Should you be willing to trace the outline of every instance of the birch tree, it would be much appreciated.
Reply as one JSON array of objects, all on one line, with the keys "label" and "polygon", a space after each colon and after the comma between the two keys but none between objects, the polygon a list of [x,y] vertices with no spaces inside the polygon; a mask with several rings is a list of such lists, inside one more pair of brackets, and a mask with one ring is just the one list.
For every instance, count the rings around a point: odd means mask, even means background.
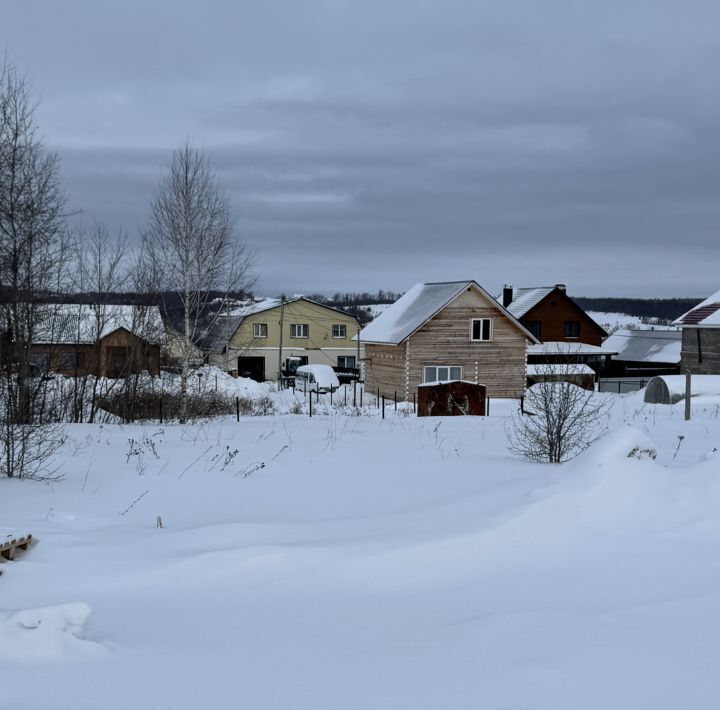
[{"label": "birch tree", "polygon": [[32,349],[37,323],[50,317],[43,302],[46,293],[62,287],[69,250],[64,220],[65,202],[60,185],[58,157],[45,149],[38,137],[35,121],[35,106],[27,83],[12,64],[6,62],[0,69],[0,284],[4,297],[0,309],[3,338],[0,414],[1,418],[2,473],[7,476],[25,476],[42,477],[47,474],[45,467],[62,439],[60,433],[47,424],[47,379],[33,372]]},{"label": "birch tree", "polygon": [[181,388],[181,421],[187,420],[188,379],[202,331],[211,327],[231,293],[248,288],[251,259],[246,245],[239,240],[226,191],[219,185],[207,154],[187,144],[174,151],[166,173],[151,201],[149,222],[142,236],[142,260],[144,272],[160,293],[177,292],[182,306],[182,327],[177,343],[179,349]]}]

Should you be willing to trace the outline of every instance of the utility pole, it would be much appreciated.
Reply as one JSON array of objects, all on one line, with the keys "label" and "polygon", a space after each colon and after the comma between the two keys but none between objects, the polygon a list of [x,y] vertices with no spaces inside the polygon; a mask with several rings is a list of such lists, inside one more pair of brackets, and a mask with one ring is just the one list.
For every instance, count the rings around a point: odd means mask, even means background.
[{"label": "utility pole", "polygon": [[360,360],[360,331],[361,333],[360,327],[358,327],[357,334],[356,339],[357,337],[357,348],[356,363],[356,367],[358,375],[358,380],[362,374],[360,369],[361,365]]},{"label": "utility pole", "polygon": [[279,342],[278,363],[277,382],[279,392],[282,388],[282,362],[283,340],[284,309],[286,297],[284,293],[281,296],[281,305],[279,325]]}]

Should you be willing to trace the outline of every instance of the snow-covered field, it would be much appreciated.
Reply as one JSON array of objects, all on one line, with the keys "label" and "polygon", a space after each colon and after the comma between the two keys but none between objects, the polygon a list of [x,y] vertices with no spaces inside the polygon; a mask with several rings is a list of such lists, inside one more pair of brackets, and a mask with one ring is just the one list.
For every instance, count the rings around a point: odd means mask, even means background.
[{"label": "snow-covered field", "polygon": [[663,325],[658,318],[640,318],[642,317],[621,313],[603,312],[587,311],[590,317],[610,334],[618,330],[627,328],[639,330],[650,329],[670,329],[674,330],[677,328],[667,325]]},{"label": "snow-covered field", "polygon": [[[38,542],[26,553],[0,566],[0,707],[7,710],[248,709],[296,710],[659,709],[716,708],[720,629],[720,399],[695,401],[693,421],[683,422],[682,406],[643,405],[641,392],[616,398],[611,432],[580,458],[557,467],[514,460],[506,451],[507,406],[499,402],[490,418],[419,419],[389,410],[388,417],[343,415],[251,417],[191,425],[70,425],[61,481],[52,484],[0,480],[0,524],[6,533],[33,533]],[[658,458],[627,456],[635,449],[656,449]]]}]

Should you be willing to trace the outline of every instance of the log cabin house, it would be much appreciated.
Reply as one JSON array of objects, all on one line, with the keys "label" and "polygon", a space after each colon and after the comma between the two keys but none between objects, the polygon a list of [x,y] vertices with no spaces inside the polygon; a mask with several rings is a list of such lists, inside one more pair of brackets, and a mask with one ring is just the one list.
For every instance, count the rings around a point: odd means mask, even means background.
[{"label": "log cabin house", "polygon": [[160,373],[160,352],[163,330],[159,309],[154,306],[67,304],[43,304],[38,311],[38,319],[31,349],[31,360],[35,373],[54,372],[66,376],[94,376],[115,378],[145,371],[154,376]]},{"label": "log cabin house", "polygon": [[422,383],[462,380],[485,385],[488,397],[519,398],[524,394],[526,375],[526,346],[538,341],[522,324],[475,281],[418,283],[362,330],[359,336],[365,347],[364,369],[366,390],[389,397],[410,400]]}]

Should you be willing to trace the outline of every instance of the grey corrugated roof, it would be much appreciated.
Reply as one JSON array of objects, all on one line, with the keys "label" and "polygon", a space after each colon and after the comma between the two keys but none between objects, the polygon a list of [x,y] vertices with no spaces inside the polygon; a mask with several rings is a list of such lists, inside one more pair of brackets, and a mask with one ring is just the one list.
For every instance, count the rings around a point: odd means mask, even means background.
[{"label": "grey corrugated roof", "polygon": [[35,344],[91,344],[120,328],[130,331],[150,342],[160,343],[164,336],[164,329],[159,308],[154,306],[69,304],[37,304],[36,309],[36,322],[33,340]]},{"label": "grey corrugated roof", "polygon": [[[517,318],[521,318],[536,305],[556,288],[554,285],[549,287],[542,287],[520,288],[513,290],[513,300],[511,304],[505,308]],[[502,304],[502,297],[498,299]]]},{"label": "grey corrugated roof", "polygon": [[617,351],[616,360],[632,362],[679,363],[681,359],[682,332],[678,330],[618,330],[603,342],[603,348]]}]

